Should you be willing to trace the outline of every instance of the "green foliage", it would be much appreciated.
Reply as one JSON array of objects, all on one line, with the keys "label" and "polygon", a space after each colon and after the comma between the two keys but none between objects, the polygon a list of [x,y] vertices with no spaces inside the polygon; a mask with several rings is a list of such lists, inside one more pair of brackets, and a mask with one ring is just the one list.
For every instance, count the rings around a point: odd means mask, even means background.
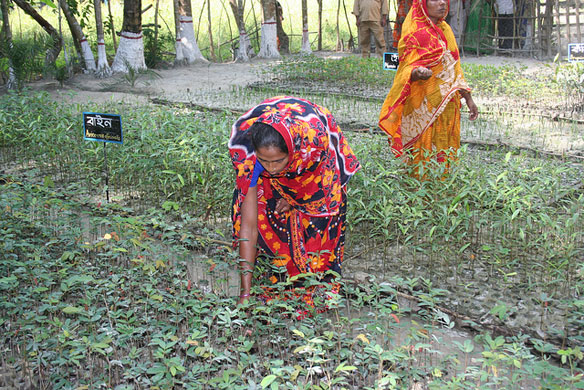
[{"label": "green foliage", "polygon": [[566,102],[579,111],[584,111],[584,64],[577,62],[558,65],[555,70],[555,82],[560,90],[564,90],[567,97]]},{"label": "green foliage", "polygon": [[[446,176],[444,165],[431,162],[419,168],[427,180],[420,181],[409,175],[411,168],[394,158],[378,134],[345,132],[364,169],[349,182],[348,249],[364,260],[369,252],[375,261],[367,272],[376,277],[358,287],[344,283],[340,297],[326,291],[315,300],[317,307],[330,306],[327,312],[309,309],[310,317],[296,319],[305,304],[294,299],[265,301],[253,299],[238,309],[234,299],[216,293],[224,272],[233,268],[236,254],[212,241],[228,236],[233,174],[227,151],[227,139],[235,115],[192,110],[186,107],[143,107],[115,104],[81,106],[54,103],[46,94],[23,93],[0,96],[0,160],[16,177],[2,177],[0,199],[0,341],[7,364],[27,377],[33,387],[75,387],[206,388],[243,389],[253,388],[346,389],[408,388],[425,380],[430,388],[526,388],[537,382],[543,388],[577,388],[583,377],[576,367],[581,361],[583,303],[579,297],[584,281],[581,175],[581,164],[538,158],[523,152],[463,148]],[[506,298],[512,288],[521,288],[523,306],[532,297],[540,311],[546,342],[524,336],[506,337],[481,333],[477,339],[451,342],[440,333],[454,326],[454,319],[440,307],[455,305],[451,296],[469,290],[472,307],[483,292],[474,290],[474,273],[495,281],[505,292],[487,308],[493,321],[511,323],[521,308]],[[124,145],[107,145],[111,204],[103,205],[104,144],[82,141],[81,111],[123,113]],[[361,64],[353,58],[336,66],[307,59],[302,72],[318,80],[317,66],[327,67],[334,74]],[[417,298],[416,311],[397,301],[398,288]],[[204,267],[205,284],[192,283],[188,267]],[[560,349],[549,343],[560,328],[566,345]],[[448,292],[437,284],[443,279],[455,280]],[[560,365],[551,364],[549,354],[560,355]],[[191,260],[204,251],[208,262]],[[394,276],[405,267],[408,278]],[[374,71],[374,61],[361,65]],[[275,288],[284,290],[289,281]]]},{"label": "green foliage", "polygon": [[[379,284],[374,281],[363,287],[344,284],[340,296],[324,290],[325,299],[317,299],[309,317],[295,318],[306,306],[302,300],[277,298],[267,302],[253,299],[237,309],[234,299],[203,291],[197,284],[191,284],[187,268],[192,254],[177,235],[163,235],[163,246],[156,237],[161,230],[148,221],[161,215],[129,216],[128,211],[115,206],[101,207],[78,201],[79,191],[60,191],[29,183],[4,184],[0,197],[0,254],[0,306],[0,340],[5,361],[35,388],[49,383],[60,388],[132,387],[246,389],[250,388],[345,389],[408,388],[425,380],[430,388],[521,388],[537,382],[546,388],[574,388],[583,375],[574,368],[583,359],[579,347],[558,349],[540,341],[538,348],[547,353],[557,352],[563,361],[559,366],[533,354],[527,346],[534,341],[525,337],[506,338],[485,333],[473,340],[455,341],[452,349],[436,323],[445,314],[429,307],[422,316],[406,317],[407,309],[397,302],[395,285],[425,283],[415,280]],[[226,250],[211,249],[216,271],[206,270],[206,278],[218,277],[217,268],[234,266]],[[429,290],[413,289],[412,293],[422,301],[442,295],[429,286]],[[321,314],[317,309],[326,304],[330,310]]]},{"label": "green foliage", "polygon": [[333,60],[320,58],[315,56],[304,56],[287,58],[282,61],[271,66],[267,71],[270,74],[274,75],[282,80],[291,81],[327,82],[334,85],[349,86],[363,85],[368,86],[387,88],[392,84],[395,73],[390,71],[382,70],[381,60],[377,58],[370,58],[364,59],[357,56],[351,56]]},{"label": "green foliage", "polygon": [[163,64],[168,64],[174,62],[174,56],[171,56],[175,49],[175,38],[164,30],[159,30],[157,40],[155,40],[155,33],[153,27],[146,27],[143,29],[144,39],[144,53],[146,66],[149,68],[159,68]]},{"label": "green foliage", "polygon": [[3,57],[3,65],[0,71],[6,75],[8,71],[8,66],[12,66],[17,80],[20,85],[35,80],[43,74],[45,69],[44,59],[46,50],[50,47],[50,39],[43,35],[36,36],[26,40],[14,40],[11,47],[4,41],[0,43],[0,57]]},{"label": "green foliage", "polygon": [[528,100],[544,96],[550,97],[562,91],[550,84],[548,76],[536,74],[530,75],[527,71],[527,66],[523,65],[506,64],[498,66],[481,64],[467,63],[462,60],[462,65],[465,79],[477,94],[478,93],[484,96],[502,96],[521,97]]}]

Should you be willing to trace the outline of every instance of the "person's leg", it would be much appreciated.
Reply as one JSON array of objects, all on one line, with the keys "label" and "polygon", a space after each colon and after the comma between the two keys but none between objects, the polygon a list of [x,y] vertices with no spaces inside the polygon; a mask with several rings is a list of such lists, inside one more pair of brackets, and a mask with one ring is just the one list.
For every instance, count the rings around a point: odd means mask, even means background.
[{"label": "person's leg", "polygon": [[499,47],[503,49],[512,49],[513,33],[513,14],[498,14],[498,27],[499,43]]},{"label": "person's leg", "polygon": [[368,23],[370,22],[360,22],[359,29],[359,42],[361,53],[363,58],[368,58],[370,51],[370,29]]},{"label": "person's leg", "polygon": [[383,29],[379,23],[372,22],[372,26],[371,27],[375,38],[376,48],[376,55],[382,58],[385,51],[386,46],[384,37],[384,33]]}]

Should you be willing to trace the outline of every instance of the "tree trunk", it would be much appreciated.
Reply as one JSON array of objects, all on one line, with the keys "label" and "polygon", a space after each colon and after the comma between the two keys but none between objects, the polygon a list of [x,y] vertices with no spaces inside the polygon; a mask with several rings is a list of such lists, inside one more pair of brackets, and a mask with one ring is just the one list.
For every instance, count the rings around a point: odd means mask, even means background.
[{"label": "tree trunk", "polygon": [[309,38],[308,21],[307,0],[302,0],[302,43],[300,52],[303,54],[308,55],[312,53]]},{"label": "tree trunk", "polygon": [[345,17],[347,24],[349,32],[349,39],[348,44],[347,46],[350,51],[353,51],[354,47],[354,39],[352,34],[351,25],[350,21],[349,20],[346,7],[345,0],[341,0],[343,1],[343,5]]},{"label": "tree trunk", "polygon": [[[0,10],[2,13],[3,25],[2,32],[3,38],[8,49],[10,53],[13,47],[12,40],[12,34],[9,21],[9,9],[7,5],[7,0],[0,0]],[[7,89],[16,89],[18,86],[18,81],[10,58],[9,56],[8,78],[6,84]]]},{"label": "tree trunk", "polygon": [[261,30],[261,39],[260,50],[257,57],[264,58],[280,58],[277,46],[277,34],[275,0],[262,0],[263,20]]},{"label": "tree trunk", "polygon": [[340,14],[341,0],[337,0],[336,24],[336,36],[337,40],[336,45],[336,51],[340,51],[342,46],[342,44],[340,36]]},{"label": "tree trunk", "polygon": [[318,51],[322,51],[322,18],[323,4],[323,0],[317,0],[318,4],[318,44],[317,49]]},{"label": "tree trunk", "polygon": [[114,23],[113,17],[111,9],[111,1],[109,0],[107,1],[108,9],[108,18],[110,30],[114,47],[114,49],[117,53],[117,41]]},{"label": "tree trunk", "polygon": [[77,50],[80,58],[84,61],[85,70],[93,72],[96,70],[95,60],[90,46],[78,22],[70,9],[66,0],[59,0],[59,4],[67,21]]},{"label": "tree trunk", "polygon": [[113,73],[108,63],[107,58],[105,47],[104,32],[102,15],[101,8],[101,0],[94,0],[94,5],[96,25],[97,39],[97,58],[98,56],[97,64],[97,68],[95,73],[97,77],[101,78],[108,77]]},{"label": "tree trunk", "polygon": [[25,13],[33,18],[36,22],[40,24],[43,29],[50,35],[53,41],[53,45],[52,48],[48,49],[45,58],[45,65],[50,66],[54,65],[59,54],[63,46],[63,42],[57,30],[46,20],[25,0],[13,0]]},{"label": "tree trunk", "polygon": [[175,12],[176,38],[176,50],[175,65],[179,65],[190,64],[198,62],[207,63],[207,61],[202,54],[197,44],[194,31],[192,13],[191,0],[174,0]]},{"label": "tree trunk", "polygon": [[208,0],[207,5],[208,26],[209,42],[211,59],[216,62],[216,58],[214,46],[212,31],[211,8],[211,2],[212,1]]},{"label": "tree trunk", "polygon": [[146,69],[144,54],[144,47],[141,22],[141,0],[124,0],[124,13],[122,29],[119,45],[111,68],[115,72],[127,73],[129,68],[136,70]]},{"label": "tree trunk", "polygon": [[244,12],[244,0],[229,0],[230,5],[232,10],[239,33],[239,47],[236,51],[233,59],[237,62],[249,62],[251,56],[256,55],[251,45],[250,39],[248,35],[246,30],[243,16]]}]

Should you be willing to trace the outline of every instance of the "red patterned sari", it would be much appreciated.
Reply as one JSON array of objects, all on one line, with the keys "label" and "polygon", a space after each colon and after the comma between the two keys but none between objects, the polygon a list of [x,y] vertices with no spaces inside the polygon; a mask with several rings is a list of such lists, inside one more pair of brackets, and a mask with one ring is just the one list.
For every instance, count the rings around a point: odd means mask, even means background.
[{"label": "red patterned sari", "polygon": [[[414,164],[424,159],[427,152],[435,152],[439,161],[446,161],[448,154],[460,147],[460,97],[459,90],[471,91],[464,79],[455,38],[450,26],[443,20],[433,23],[428,16],[425,0],[415,0],[405,20],[398,49],[400,63],[391,89],[385,100],[379,116],[379,127],[389,135],[389,140],[392,150],[396,156],[401,156],[408,150],[412,152],[414,158],[409,162]],[[412,82],[410,78],[413,70],[422,66],[432,70],[432,75],[429,80]]]},{"label": "red patterned sari", "polygon": [[[349,179],[361,167],[331,113],[326,109],[308,101],[292,97],[276,97],[264,101],[238,119],[233,126],[229,143],[229,150],[236,173],[236,187],[234,193],[232,212],[234,246],[237,246],[241,224],[241,206],[251,183],[256,157],[248,130],[253,123],[260,121],[275,128],[284,138],[289,152],[289,163],[282,173],[272,176],[265,171],[261,174],[257,184],[258,218],[258,237],[259,255],[269,257],[275,269],[271,280],[275,282],[303,273],[324,273],[329,270],[340,273],[344,250],[346,199],[346,185]],[[282,197],[291,205],[291,210],[285,213],[275,214],[276,201]]]}]

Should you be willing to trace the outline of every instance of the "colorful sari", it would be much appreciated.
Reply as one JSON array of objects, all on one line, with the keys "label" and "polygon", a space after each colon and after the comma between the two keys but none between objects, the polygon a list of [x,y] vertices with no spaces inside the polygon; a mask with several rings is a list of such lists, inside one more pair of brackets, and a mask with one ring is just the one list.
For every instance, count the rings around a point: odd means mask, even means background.
[{"label": "colorful sari", "polygon": [[[414,158],[408,161],[414,164],[425,159],[427,153],[435,153],[439,162],[447,161],[447,156],[460,147],[460,90],[471,91],[464,79],[460,62],[458,49],[454,35],[450,27],[443,19],[438,24],[434,24],[427,15],[426,0],[415,0],[402,28],[402,36],[398,49],[400,63],[391,89],[382,107],[379,118],[379,127],[389,135],[389,143],[395,156],[402,156],[405,151],[411,151]],[[429,79],[412,82],[410,78],[413,70],[421,66],[431,69],[433,74]]]},{"label": "colorful sari", "polygon": [[[289,151],[289,163],[282,173],[272,176],[264,171],[257,181],[258,215],[258,237],[259,255],[269,258],[274,267],[271,279],[273,283],[301,274],[310,273],[325,273],[330,270],[340,274],[344,250],[346,204],[346,185],[352,175],[359,169],[360,165],[332,115],[328,110],[308,101],[292,97],[276,97],[264,101],[238,119],[233,126],[229,143],[229,150],[236,173],[236,187],[234,192],[232,214],[234,246],[237,246],[241,224],[241,206],[251,184],[256,157],[248,130],[257,120],[273,127],[283,136]],[[291,205],[291,210],[285,213],[275,214],[276,201],[282,197]]]}]

